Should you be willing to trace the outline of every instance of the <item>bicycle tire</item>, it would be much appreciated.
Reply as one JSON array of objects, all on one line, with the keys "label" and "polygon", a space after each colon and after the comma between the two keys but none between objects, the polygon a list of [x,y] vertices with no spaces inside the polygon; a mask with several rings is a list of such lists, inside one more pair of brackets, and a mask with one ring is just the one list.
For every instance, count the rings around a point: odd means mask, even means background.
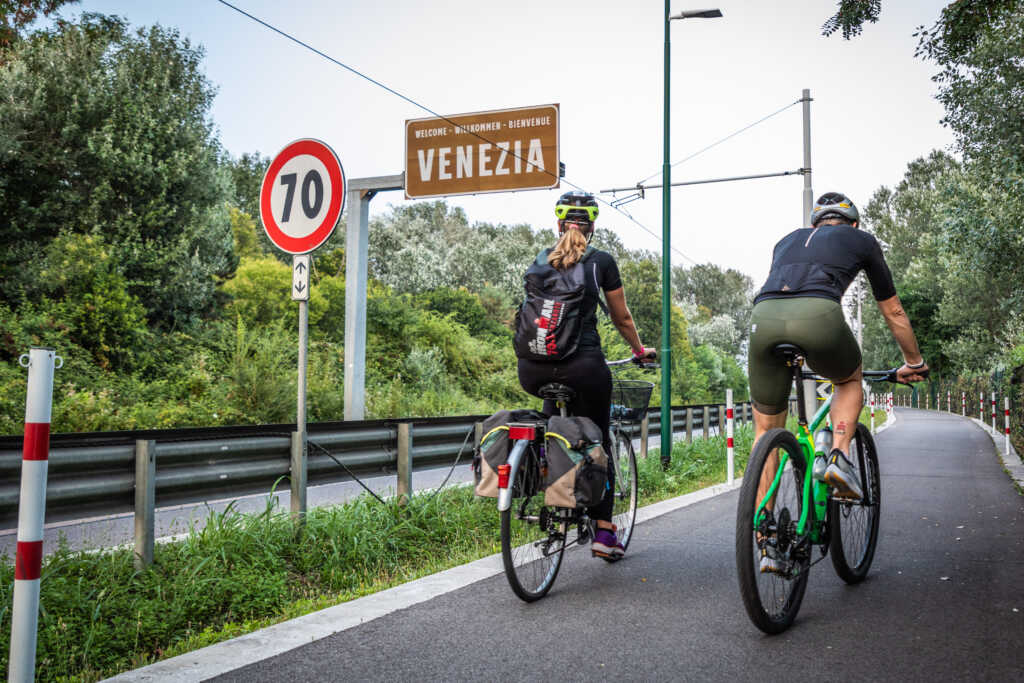
[{"label": "bicycle tire", "polygon": [[[617,538],[625,551],[633,535],[638,499],[638,478],[636,457],[630,436],[620,429],[614,429],[612,437],[613,452],[610,456],[610,466],[615,468],[615,489],[612,493],[615,497],[611,522],[617,526]],[[623,557],[602,557],[609,562],[616,562]]]},{"label": "bicycle tire", "polygon": [[545,596],[551,588],[561,566],[565,547],[567,524],[559,518],[555,508],[544,505],[544,496],[538,459],[532,445],[524,455],[512,479],[513,499],[509,509],[500,512],[500,544],[505,573],[513,592],[523,601],[532,602]]},{"label": "bicycle tire", "polygon": [[828,517],[830,528],[830,549],[833,566],[838,576],[849,584],[855,584],[864,580],[869,572],[877,544],[880,513],[880,477],[876,447],[869,429],[864,424],[858,424],[850,449],[850,460],[861,477],[862,487],[866,494],[864,500],[857,502],[848,502],[829,498]]},{"label": "bicycle tire", "polygon": [[[804,505],[803,491],[806,463],[802,450],[794,435],[786,430],[776,428],[762,435],[750,456],[741,487],[736,518],[736,561],[741,598],[751,621],[764,633],[775,634],[785,631],[793,622],[799,610],[807,585],[809,552],[806,557],[793,556],[797,543],[795,529]],[[777,459],[772,472],[770,456],[778,448],[790,456],[786,468],[791,470],[791,476],[784,473],[775,494],[771,512],[778,531],[773,535],[778,545],[781,565],[788,568],[786,575],[760,571],[760,551],[757,535],[767,529],[766,523],[755,529],[755,512],[760,500],[758,491],[763,471],[771,483],[777,470]]]}]

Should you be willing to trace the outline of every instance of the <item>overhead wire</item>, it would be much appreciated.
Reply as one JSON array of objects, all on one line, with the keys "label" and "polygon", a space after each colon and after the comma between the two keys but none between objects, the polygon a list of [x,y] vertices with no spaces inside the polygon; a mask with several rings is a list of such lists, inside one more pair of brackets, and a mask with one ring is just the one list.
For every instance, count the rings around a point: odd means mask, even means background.
[{"label": "overhead wire", "polygon": [[[334,58],[320,50],[225,0],[216,0],[221,4],[233,10],[272,31],[336,65],[400,98],[404,101],[454,126],[456,130],[469,134],[487,143],[496,144],[494,141],[474,131],[470,131],[445,116],[358,70]],[[509,150],[505,150],[508,155],[521,160],[543,173],[557,178],[574,189],[594,195],[595,199],[617,212],[652,236],[660,242],[661,238],[658,234],[620,208],[567,179],[533,163]],[[671,250],[686,260],[696,264],[694,260],[675,247],[670,246]]]},{"label": "overhead wire", "polygon": [[[703,153],[719,145],[761,123],[779,114],[804,100],[800,99],[790,103],[752,123],[714,142],[682,159],[672,163],[669,168],[671,168],[690,160]],[[660,170],[643,179],[637,183],[638,186],[660,175],[663,172]]]}]

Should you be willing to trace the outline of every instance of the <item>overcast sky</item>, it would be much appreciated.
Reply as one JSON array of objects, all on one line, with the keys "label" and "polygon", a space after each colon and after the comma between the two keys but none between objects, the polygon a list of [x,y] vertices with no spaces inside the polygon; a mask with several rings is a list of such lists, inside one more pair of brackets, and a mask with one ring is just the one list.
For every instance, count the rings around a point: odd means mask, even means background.
[{"label": "overcast sky", "polygon": [[[360,2],[236,0],[232,3],[441,114],[559,103],[561,159],[567,168],[566,180],[590,191],[630,185],[661,170],[663,142],[663,1],[519,0],[510,3],[481,0],[379,0]],[[933,24],[947,0],[884,0],[881,19],[852,41],[821,37],[820,27],[837,7],[833,0],[679,0],[672,11],[719,6],[723,19],[672,21],[671,157],[674,162],[799,99],[803,88],[810,88],[814,196],[831,189],[845,192],[862,208],[877,187],[899,182],[909,161],[951,143],[930,78],[936,68],[913,57],[916,26]],[[206,48],[205,75],[219,90],[211,112],[223,146],[235,156],[256,151],[271,157],[294,138],[317,137],[334,147],[349,179],[402,172],[405,121],[428,113],[268,30],[215,0],[86,0],[63,11],[68,16],[90,11],[121,15],[137,26],[160,22]],[[747,272],[759,286],[767,273],[773,243],[802,223],[802,178],[795,176],[673,189],[672,237],[673,263],[709,262]],[[796,170],[802,165],[801,110],[799,104],[673,170],[674,181]],[[554,200],[570,186],[559,189],[450,198],[449,203],[464,207],[470,220],[554,226]],[[598,224],[614,230],[629,247],[661,252],[661,193],[657,190],[624,207],[650,233],[603,204]],[[370,206],[375,215],[405,201],[401,192],[380,193]]]}]

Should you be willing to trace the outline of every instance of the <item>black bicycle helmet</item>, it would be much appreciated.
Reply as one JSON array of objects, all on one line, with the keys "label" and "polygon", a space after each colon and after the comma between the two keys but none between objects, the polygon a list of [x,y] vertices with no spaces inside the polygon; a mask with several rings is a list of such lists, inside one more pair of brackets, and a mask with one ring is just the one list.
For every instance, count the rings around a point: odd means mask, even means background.
[{"label": "black bicycle helmet", "polygon": [[569,219],[574,219],[594,223],[599,213],[598,203],[592,194],[578,191],[571,191],[563,194],[558,200],[555,207],[555,214],[560,222]]},{"label": "black bicycle helmet", "polygon": [[822,221],[828,218],[837,218],[849,221],[851,224],[859,221],[859,213],[857,208],[851,200],[842,193],[834,192],[829,192],[820,196],[813,206],[810,218],[811,225],[816,226]]}]

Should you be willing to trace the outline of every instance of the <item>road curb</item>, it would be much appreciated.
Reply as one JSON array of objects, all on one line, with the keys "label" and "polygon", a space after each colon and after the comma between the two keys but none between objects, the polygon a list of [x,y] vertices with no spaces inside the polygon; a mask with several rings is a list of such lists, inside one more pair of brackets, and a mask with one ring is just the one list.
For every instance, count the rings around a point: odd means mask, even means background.
[{"label": "road curb", "polygon": [[1005,434],[992,429],[990,425],[976,418],[971,417],[970,420],[980,427],[992,438],[995,449],[1003,464],[1004,468],[1015,482],[1020,490],[1024,490],[1024,464],[1012,444],[1009,444],[1009,453],[1002,447],[1006,444]]},{"label": "road curb", "polygon": [[[324,609],[250,633],[105,679],[118,682],[205,680],[269,658],[439,596],[503,572],[502,558],[499,553],[363,597]],[[636,523],[641,523],[739,488],[742,480],[737,478],[732,484],[722,483],[638,509]]]},{"label": "road curb", "polygon": [[876,428],[874,433],[877,434],[895,425],[897,421],[895,407],[889,415],[886,422],[880,426]]}]

